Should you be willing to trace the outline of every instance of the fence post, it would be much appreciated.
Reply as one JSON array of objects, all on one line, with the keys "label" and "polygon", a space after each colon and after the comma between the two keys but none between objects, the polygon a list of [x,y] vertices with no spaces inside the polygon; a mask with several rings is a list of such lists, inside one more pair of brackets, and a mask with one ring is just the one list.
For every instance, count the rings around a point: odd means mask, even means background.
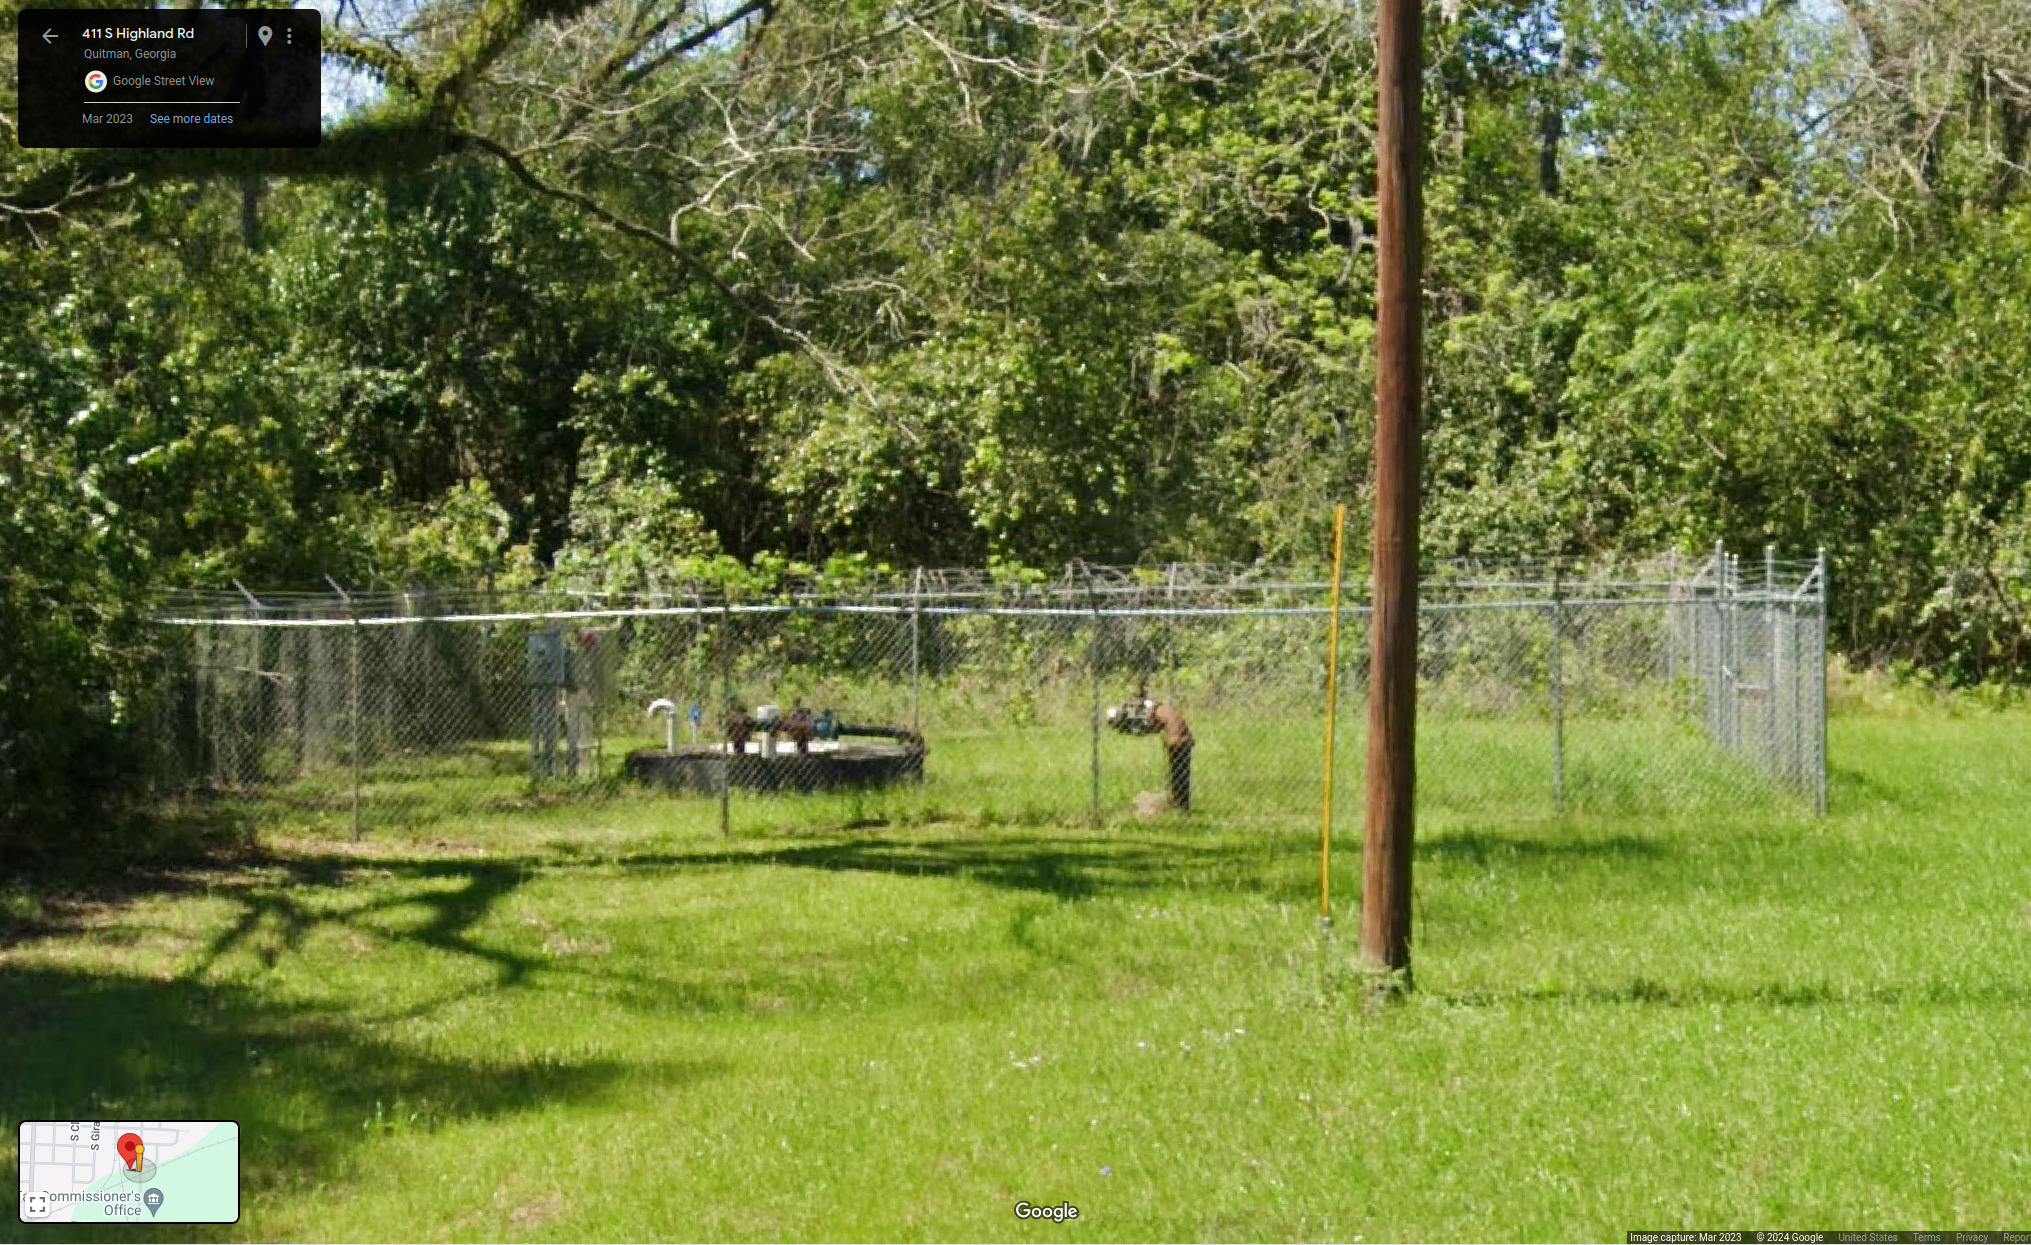
[{"label": "fence post", "polygon": [[1178,623],[1176,615],[1175,597],[1178,565],[1174,560],[1168,566],[1165,600],[1166,614],[1163,625],[1168,659],[1165,698],[1176,707],[1178,701],[1176,680],[1180,662],[1177,638]]},{"label": "fence post", "polygon": [[269,682],[263,673],[269,669],[269,628],[258,625],[263,619],[264,605],[235,578],[232,583],[249,605],[248,619],[257,624],[249,628],[249,641],[246,647],[252,650],[245,667],[249,682],[248,709],[242,712],[251,716],[246,729],[235,750],[235,785],[259,785],[266,777],[265,747],[273,733],[273,699]]},{"label": "fence post", "polygon": [[1101,761],[1102,699],[1102,647],[1105,636],[1104,623],[1099,611],[1099,602],[1089,573],[1081,569],[1085,575],[1093,628],[1092,640],[1089,646],[1089,663],[1091,675],[1090,777],[1090,822],[1096,829],[1101,823],[1101,793],[1102,771]]},{"label": "fence post", "polygon": [[1722,706],[1722,733],[1724,745],[1731,751],[1740,751],[1740,647],[1739,604],[1737,598],[1739,566],[1737,556],[1723,551],[1721,555],[1722,611],[1722,657],[1720,670],[1724,695]]},{"label": "fence post", "polygon": [[1687,576],[1675,557],[1675,605],[1670,607],[1678,616],[1683,649],[1679,656],[1676,686],[1683,688],[1685,710],[1689,716],[1696,716],[1699,710],[1698,699],[1701,693],[1703,626],[1704,619],[1700,601],[1697,570]]},{"label": "fence post", "polygon": [[1734,689],[1730,726],[1731,745],[1739,754],[1743,749],[1743,684],[1749,644],[1748,627],[1742,604],[1742,575],[1739,554],[1730,553],[1729,558],[1730,625],[1732,682]]},{"label": "fence post", "polygon": [[213,630],[217,620],[208,620],[192,629],[193,697],[192,714],[196,733],[191,756],[197,790],[208,792],[212,785],[212,733],[208,725],[212,717],[208,710],[211,703],[214,660]]},{"label": "fence post", "polygon": [[1823,546],[1817,550],[1816,565],[1819,589],[1819,624],[1816,631],[1816,667],[1814,676],[1816,749],[1815,812],[1823,817],[1827,810],[1827,760],[1826,737],[1827,702],[1827,636],[1830,625],[1830,566]]},{"label": "fence post", "polygon": [[1802,583],[1799,588],[1787,595],[1785,606],[1786,661],[1789,672],[1785,690],[1789,707],[1789,726],[1783,741],[1787,759],[1787,777],[1795,788],[1811,788],[1811,781],[1807,772],[1805,737],[1805,700],[1800,685],[1804,677],[1800,618],[1805,587]]},{"label": "fence post", "polygon": [[919,567],[914,570],[911,598],[910,627],[910,702],[911,730],[921,735],[919,692],[920,678],[920,622],[923,569]]},{"label": "fence post", "polygon": [[1562,666],[1563,624],[1562,568],[1556,558],[1553,563],[1551,619],[1552,623],[1552,644],[1550,662],[1551,697],[1553,722],[1553,790],[1555,811],[1564,811],[1564,761],[1563,738],[1564,715]]},{"label": "fence post", "polygon": [[1713,739],[1722,746],[1728,746],[1726,721],[1728,652],[1728,639],[1726,591],[1727,559],[1723,543],[1717,539],[1712,556],[1713,580],[1710,646],[1711,658],[1707,663],[1709,732]]},{"label": "fence post", "polygon": [[1763,615],[1766,644],[1765,674],[1768,688],[1765,694],[1766,734],[1766,752],[1765,769],[1783,781],[1778,718],[1778,693],[1780,673],[1776,604],[1776,552],[1774,544],[1765,544],[1765,587]]},{"label": "fence post", "polygon": [[349,691],[348,701],[349,712],[350,798],[351,836],[356,843],[362,839],[361,806],[360,715],[360,657],[361,623],[357,606],[348,593],[330,577],[326,576],[327,581],[340,596],[347,608],[350,620]]},{"label": "fence post", "polygon": [[1684,640],[1676,605],[1679,597],[1678,553],[1675,548],[1668,552],[1666,560],[1666,633],[1665,674],[1667,687],[1676,690],[1680,663],[1680,646]]},{"label": "fence post", "polygon": [[[730,626],[730,610],[727,602],[722,598],[721,607],[720,644],[723,714],[731,714],[734,710],[732,668],[732,651],[733,639]],[[730,800],[731,778],[736,759],[735,746],[729,735],[726,759],[721,771],[720,810],[720,828],[723,836],[730,835]]]},{"label": "fence post", "polygon": [[704,732],[704,717],[711,702],[710,689],[710,668],[712,649],[706,638],[705,624],[706,610],[702,591],[694,590],[694,610],[692,615],[694,634],[691,652],[696,655],[695,682],[693,678],[693,659],[688,655],[684,663],[684,685],[690,689],[685,699],[698,707],[699,719],[691,724],[691,743],[699,743]]}]

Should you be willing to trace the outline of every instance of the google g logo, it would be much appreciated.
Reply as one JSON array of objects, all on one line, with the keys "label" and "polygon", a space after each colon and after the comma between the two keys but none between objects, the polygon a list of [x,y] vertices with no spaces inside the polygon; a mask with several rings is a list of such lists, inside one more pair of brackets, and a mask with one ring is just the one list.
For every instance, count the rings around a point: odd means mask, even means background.
[{"label": "google g logo", "polygon": [[94,94],[102,92],[106,87],[108,83],[107,75],[101,70],[93,70],[87,73],[85,80],[86,89]]}]

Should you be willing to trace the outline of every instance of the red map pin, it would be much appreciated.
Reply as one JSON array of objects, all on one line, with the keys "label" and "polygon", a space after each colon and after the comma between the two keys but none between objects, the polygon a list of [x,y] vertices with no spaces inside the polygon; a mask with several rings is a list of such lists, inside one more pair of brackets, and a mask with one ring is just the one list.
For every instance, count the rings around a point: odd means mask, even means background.
[{"label": "red map pin", "polygon": [[126,1163],[130,1170],[139,1170],[143,1152],[143,1141],[137,1134],[130,1132],[121,1135],[116,1141],[116,1151]]}]

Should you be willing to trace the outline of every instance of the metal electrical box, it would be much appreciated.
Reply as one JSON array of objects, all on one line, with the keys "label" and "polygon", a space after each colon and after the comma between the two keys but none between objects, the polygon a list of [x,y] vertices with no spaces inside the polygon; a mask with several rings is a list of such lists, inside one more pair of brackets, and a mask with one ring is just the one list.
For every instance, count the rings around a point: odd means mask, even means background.
[{"label": "metal electrical box", "polygon": [[527,638],[528,684],[532,687],[564,688],[569,685],[569,663],[565,635],[556,629],[531,633]]}]

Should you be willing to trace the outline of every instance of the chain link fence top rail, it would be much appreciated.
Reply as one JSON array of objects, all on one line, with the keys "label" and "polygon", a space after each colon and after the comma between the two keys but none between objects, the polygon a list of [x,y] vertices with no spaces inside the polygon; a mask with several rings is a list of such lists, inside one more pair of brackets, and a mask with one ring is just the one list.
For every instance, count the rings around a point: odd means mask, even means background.
[{"label": "chain link fence top rail", "polygon": [[[677,591],[627,596],[561,592],[176,595],[159,618],[181,660],[160,723],[177,782],[201,796],[238,800],[305,828],[426,831],[474,819],[545,821],[562,837],[597,810],[734,831],[945,821],[1032,826],[1179,814],[1272,830],[1315,832],[1323,761],[1328,583],[1319,568],[1074,566],[1048,578],[930,569],[846,586],[802,583],[752,597]],[[1586,563],[1450,562],[1427,568],[1420,605],[1419,806],[1437,818],[1721,810],[1754,801],[1825,807],[1825,560],[1747,560],[1718,549],[1706,556]],[[1339,808],[1360,807],[1368,656],[1364,583],[1349,579],[1341,615]]]}]

